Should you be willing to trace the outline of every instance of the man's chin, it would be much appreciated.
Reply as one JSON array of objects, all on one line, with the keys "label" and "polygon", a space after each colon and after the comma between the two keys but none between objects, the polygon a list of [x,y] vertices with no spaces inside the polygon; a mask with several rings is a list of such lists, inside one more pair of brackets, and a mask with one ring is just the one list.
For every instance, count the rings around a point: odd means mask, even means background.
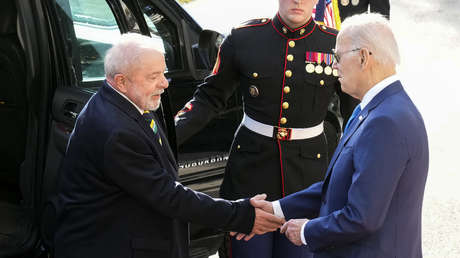
[{"label": "man's chin", "polygon": [[161,104],[161,101],[157,101],[159,102],[153,103],[148,105],[148,110],[157,111]]}]

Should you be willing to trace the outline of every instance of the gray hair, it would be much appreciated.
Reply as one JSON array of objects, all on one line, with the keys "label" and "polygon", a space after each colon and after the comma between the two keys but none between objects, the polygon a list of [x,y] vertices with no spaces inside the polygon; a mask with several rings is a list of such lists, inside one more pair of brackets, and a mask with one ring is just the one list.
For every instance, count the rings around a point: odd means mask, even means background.
[{"label": "gray hair", "polygon": [[104,61],[104,68],[107,79],[113,79],[116,74],[124,73],[125,74],[131,70],[134,67],[140,63],[140,59],[143,54],[147,51],[157,50],[153,41],[152,38],[142,35],[135,33],[129,33],[125,34],[122,34],[118,42],[113,45],[107,52]]},{"label": "gray hair", "polygon": [[371,13],[369,14],[358,14],[345,19],[341,26],[341,30],[338,36],[340,37],[345,35],[352,40],[353,48],[361,48],[363,47],[369,49],[377,62],[383,65],[390,65],[395,66],[400,64],[400,56],[397,42],[391,28],[389,21],[382,15],[375,13]]}]

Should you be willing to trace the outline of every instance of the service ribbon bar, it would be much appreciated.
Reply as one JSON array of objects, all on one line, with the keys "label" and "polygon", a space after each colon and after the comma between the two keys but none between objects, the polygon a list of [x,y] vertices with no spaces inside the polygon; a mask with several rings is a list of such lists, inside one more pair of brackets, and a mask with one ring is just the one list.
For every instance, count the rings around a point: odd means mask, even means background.
[{"label": "service ribbon bar", "polygon": [[332,65],[333,61],[333,54],[325,54],[325,64],[328,65]]},{"label": "service ribbon bar", "polygon": [[315,62],[314,57],[314,56],[313,52],[309,51],[307,51],[306,54],[306,62],[311,63]]},{"label": "service ribbon bar", "polygon": [[327,65],[332,65],[334,59],[333,58],[333,54],[318,52],[307,51],[306,54],[306,63],[315,63],[319,64],[323,63]]}]

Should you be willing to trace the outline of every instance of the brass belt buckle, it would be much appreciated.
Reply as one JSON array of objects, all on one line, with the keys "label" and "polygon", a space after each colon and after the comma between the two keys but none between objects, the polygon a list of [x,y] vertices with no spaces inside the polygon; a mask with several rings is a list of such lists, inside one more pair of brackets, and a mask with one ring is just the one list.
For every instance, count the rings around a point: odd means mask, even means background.
[{"label": "brass belt buckle", "polygon": [[288,128],[278,127],[275,126],[274,129],[274,137],[275,137],[279,140],[290,140],[291,138],[292,128]]}]

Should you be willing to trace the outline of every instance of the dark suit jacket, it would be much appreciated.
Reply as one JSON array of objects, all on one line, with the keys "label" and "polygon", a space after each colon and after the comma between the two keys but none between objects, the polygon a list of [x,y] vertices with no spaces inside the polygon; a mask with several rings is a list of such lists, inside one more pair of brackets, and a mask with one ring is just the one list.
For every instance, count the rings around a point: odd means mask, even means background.
[{"label": "dark suit jacket", "polygon": [[421,209],[428,168],[428,147],[426,130],[421,116],[398,80],[376,95],[360,114],[361,119],[355,119],[339,144],[329,166],[325,180],[307,189],[280,200],[281,207],[287,219],[305,217],[314,218],[305,225],[304,235],[309,248],[315,252],[316,257],[385,258],[389,257],[406,258],[422,257],[421,246]]},{"label": "dark suit jacket", "polygon": [[[108,85],[104,85],[90,100],[80,114],[68,144],[67,150],[60,173],[58,188],[59,207],[57,231],[55,237],[56,257],[95,258],[108,257],[112,258],[145,257],[188,257],[188,221],[227,230],[250,232],[254,221],[254,210],[247,200],[238,202],[215,199],[187,188],[178,183],[177,165],[161,129],[155,134],[137,109]],[[162,145],[158,140],[162,136]]]}]

